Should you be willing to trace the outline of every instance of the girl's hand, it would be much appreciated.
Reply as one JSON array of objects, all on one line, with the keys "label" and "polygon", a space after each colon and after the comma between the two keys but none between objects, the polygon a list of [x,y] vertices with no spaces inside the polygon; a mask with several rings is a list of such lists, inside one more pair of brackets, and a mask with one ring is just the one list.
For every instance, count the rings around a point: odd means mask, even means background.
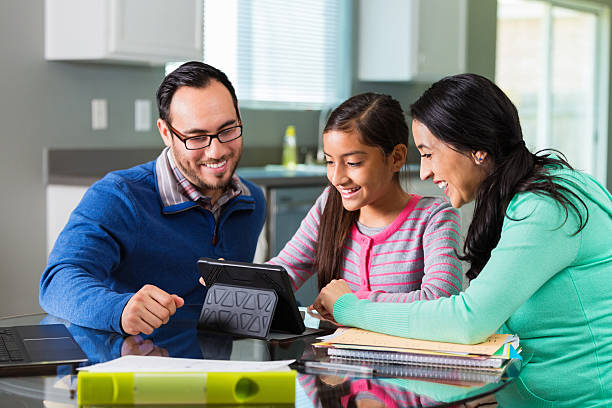
[{"label": "girl's hand", "polygon": [[333,315],[333,307],[336,301],[343,295],[347,293],[352,293],[347,283],[341,279],[338,280],[334,279],[322,289],[311,307],[315,310],[325,319],[335,322]]},{"label": "girl's hand", "polygon": [[[199,280],[200,284],[204,286],[206,286],[206,285],[205,281],[203,277],[200,277]],[[218,260],[224,260],[224,258],[218,258]]]},{"label": "girl's hand", "polygon": [[333,317],[329,318],[325,318],[321,315],[314,309],[313,305],[311,305],[307,307],[306,311],[308,315],[320,321],[327,322],[328,322],[336,326],[340,326],[334,319],[333,321]]}]

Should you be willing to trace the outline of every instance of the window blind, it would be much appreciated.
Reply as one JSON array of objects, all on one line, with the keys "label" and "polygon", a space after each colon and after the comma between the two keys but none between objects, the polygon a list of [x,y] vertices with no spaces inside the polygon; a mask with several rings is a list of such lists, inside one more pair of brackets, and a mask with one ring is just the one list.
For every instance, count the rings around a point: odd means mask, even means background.
[{"label": "window blind", "polygon": [[204,0],[204,61],[224,71],[235,86],[241,106],[258,105],[286,107],[318,108],[337,103],[348,96],[350,83],[348,6],[346,0],[314,0],[302,1],[280,0]]}]

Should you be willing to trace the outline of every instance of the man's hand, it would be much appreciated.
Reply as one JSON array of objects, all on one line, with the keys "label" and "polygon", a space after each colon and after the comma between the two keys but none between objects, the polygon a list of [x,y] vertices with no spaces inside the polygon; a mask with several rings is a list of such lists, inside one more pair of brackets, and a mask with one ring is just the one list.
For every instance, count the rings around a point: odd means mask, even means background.
[{"label": "man's hand", "polygon": [[123,311],[121,317],[121,326],[124,332],[128,334],[135,335],[140,333],[151,334],[154,329],[168,322],[170,317],[176,312],[176,309],[184,306],[184,300],[180,297],[174,294],[169,294],[157,287],[152,285],[145,285],[130,298]]},{"label": "man's hand", "polygon": [[347,283],[343,279],[338,280],[334,279],[322,289],[311,307],[315,310],[325,319],[335,322],[333,315],[333,307],[336,301],[343,295],[347,293],[352,293]]},{"label": "man's hand", "polygon": [[137,335],[135,336],[129,336],[124,339],[121,348],[121,356],[130,355],[141,355],[160,356],[167,357],[170,355],[166,349],[157,346],[149,339],[144,340],[141,336]]}]

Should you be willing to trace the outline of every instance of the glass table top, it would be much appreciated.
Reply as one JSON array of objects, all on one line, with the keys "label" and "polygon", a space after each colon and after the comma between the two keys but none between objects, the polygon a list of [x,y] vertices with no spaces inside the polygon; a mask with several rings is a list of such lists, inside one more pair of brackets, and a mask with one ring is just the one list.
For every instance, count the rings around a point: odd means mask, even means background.
[{"label": "glass table top", "polygon": [[[126,355],[148,355],[203,359],[263,361],[297,359],[312,360],[320,357],[314,353],[312,345],[321,333],[281,340],[264,340],[245,338],[237,338],[223,334],[197,331],[197,322],[201,308],[194,306],[185,306],[177,311],[169,323],[155,330],[152,335],[124,336],[114,333],[91,329],[68,323],[51,315],[41,314],[0,319],[0,326],[64,323],[89,359],[88,365],[103,362]],[[493,382],[469,382],[429,377],[356,377],[337,375],[297,373],[295,407],[433,407],[456,406],[460,402],[492,394],[505,386],[518,376],[520,364],[512,364],[500,379]],[[56,376],[0,377],[0,406],[62,408],[77,407],[76,388],[77,377],[73,367],[60,366]]]}]

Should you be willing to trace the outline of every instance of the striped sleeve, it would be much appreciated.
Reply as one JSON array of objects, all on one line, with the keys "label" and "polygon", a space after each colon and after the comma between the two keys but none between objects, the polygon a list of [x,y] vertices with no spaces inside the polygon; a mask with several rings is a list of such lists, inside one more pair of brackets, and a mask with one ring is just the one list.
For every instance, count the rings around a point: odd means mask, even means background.
[{"label": "striped sleeve", "polygon": [[276,257],[270,259],[267,263],[284,267],[287,271],[294,290],[297,290],[314,272],[314,266],[320,219],[325,204],[327,199],[327,189],[317,199],[315,203],[301,223],[300,226],[291,239],[279,253]]},{"label": "striped sleeve", "polygon": [[422,237],[424,260],[424,274],[419,293],[414,295],[419,297],[419,301],[425,299],[430,300],[457,294],[462,290],[463,274],[460,260],[458,258],[461,236],[461,221],[458,211],[445,201],[434,207],[429,218]]},{"label": "striped sleeve", "polygon": [[422,246],[422,278],[420,278],[420,288],[411,291],[394,293],[379,291],[370,293],[368,299],[375,302],[408,303],[417,301],[437,299],[441,297],[447,297],[460,292],[462,288],[463,274],[461,263],[457,256],[459,251],[461,225],[461,221],[458,211],[447,202],[437,200],[429,209],[428,214],[424,219],[424,225],[420,242]]}]

